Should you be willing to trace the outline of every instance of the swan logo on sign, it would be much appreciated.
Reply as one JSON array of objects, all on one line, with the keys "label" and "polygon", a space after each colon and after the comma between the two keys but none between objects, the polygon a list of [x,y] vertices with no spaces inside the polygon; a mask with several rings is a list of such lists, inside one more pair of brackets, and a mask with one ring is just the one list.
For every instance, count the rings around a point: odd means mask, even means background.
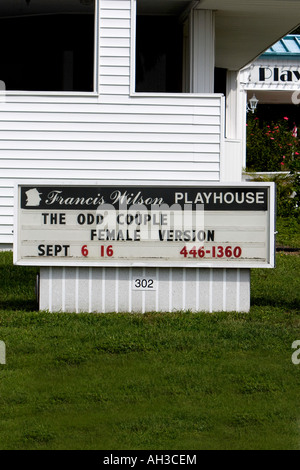
[{"label": "swan logo on sign", "polygon": [[26,202],[26,206],[32,207],[36,207],[40,205],[41,200],[40,195],[43,193],[39,193],[37,189],[36,188],[28,190],[26,193],[25,192],[27,198]]}]

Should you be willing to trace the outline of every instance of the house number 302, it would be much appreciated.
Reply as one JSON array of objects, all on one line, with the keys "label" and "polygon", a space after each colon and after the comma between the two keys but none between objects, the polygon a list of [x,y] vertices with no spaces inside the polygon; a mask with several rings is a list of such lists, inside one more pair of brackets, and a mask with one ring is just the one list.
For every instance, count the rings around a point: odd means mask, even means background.
[{"label": "house number 302", "polygon": [[134,278],[133,281],[133,290],[149,290],[151,291],[156,290],[156,283],[154,278],[151,278],[142,277],[138,278]]}]

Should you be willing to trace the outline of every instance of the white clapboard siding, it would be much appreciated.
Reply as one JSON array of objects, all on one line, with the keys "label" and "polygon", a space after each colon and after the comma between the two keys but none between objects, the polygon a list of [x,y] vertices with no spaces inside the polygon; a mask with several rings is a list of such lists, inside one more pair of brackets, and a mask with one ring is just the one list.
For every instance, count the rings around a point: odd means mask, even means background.
[{"label": "white clapboard siding", "polygon": [[[12,149],[22,152],[22,150],[38,150],[41,152],[46,152],[49,150],[72,151],[76,152],[81,151],[94,151],[98,152],[109,151],[126,151],[139,152],[148,151],[148,154],[152,152],[189,152],[193,153],[210,152],[210,151],[217,152],[220,150],[218,143],[211,143],[200,141],[197,143],[190,143],[169,141],[161,142],[151,142],[150,140],[146,142],[132,142],[134,141],[124,143],[119,141],[109,142],[97,141],[99,142],[83,141],[57,141],[47,140],[23,141],[5,140],[0,142],[1,147],[8,150]],[[199,181],[201,181],[201,175],[195,175],[195,178]],[[172,167],[172,162],[170,162],[170,170]],[[39,158],[43,158],[42,153],[41,153]],[[116,135],[114,139],[118,139]],[[106,164],[109,165],[109,160]],[[149,157],[151,161],[150,154]]]},{"label": "white clapboard siding", "polygon": [[[173,171],[179,171],[183,172],[192,171],[206,171],[210,172],[214,171],[218,171],[219,167],[218,163],[214,163],[200,162],[196,163],[192,162],[173,162],[172,167]],[[53,163],[48,159],[44,159],[39,162],[39,169],[36,170],[37,165],[37,161],[29,160],[31,161],[25,161],[26,169],[30,170],[38,171],[41,169],[48,169],[53,171]],[[133,161],[112,161],[110,164],[110,171],[133,171]],[[3,167],[3,173],[4,175],[6,170],[11,171],[18,171],[24,164],[24,160],[19,160],[15,159],[8,162],[4,162]],[[134,161],[135,171],[153,171],[153,163],[148,161]],[[57,160],[55,163],[55,170],[70,170],[70,160]],[[100,170],[103,171],[103,161],[93,161],[92,166],[93,166],[92,171]],[[82,172],[82,161],[78,160],[76,161],[72,160],[72,170],[78,170]],[[163,172],[168,172],[170,167],[169,162],[160,162],[159,169]]]},{"label": "white clapboard siding", "polygon": [[[116,171],[112,169],[104,169],[100,170],[89,169],[84,172],[84,178],[82,177],[83,169],[77,170],[69,168],[64,171],[58,169],[46,168],[44,172],[48,176],[44,178],[60,180],[62,175],[66,178],[77,180],[95,180],[97,181],[114,180],[116,175]],[[136,181],[143,181],[144,183],[150,180],[166,181],[173,180],[182,182],[183,181],[194,181],[195,174],[195,170],[190,171],[162,170],[142,170],[136,169]],[[17,171],[13,170],[3,171],[4,177],[11,178],[14,176],[17,179],[25,178],[30,179],[41,180],[42,169],[33,169],[28,168]],[[127,181],[132,180],[132,169],[122,170],[123,177],[122,181]],[[203,171],[202,181],[214,181],[211,176],[212,171]],[[121,180],[117,180],[117,185],[121,183]],[[179,172],[181,178],[179,181]]]},{"label": "white clapboard siding", "polygon": [[7,244],[11,243],[12,238],[13,234],[13,215],[12,211],[13,203],[13,189],[11,185],[12,183],[7,182],[4,184],[0,184],[0,247],[7,243]]},{"label": "white clapboard siding", "polygon": [[3,186],[1,187],[0,188],[0,193],[1,197],[0,202],[0,206],[4,205],[8,205],[6,204],[9,200],[11,203],[11,199],[13,198],[13,191],[12,187]]},{"label": "white clapboard siding", "polygon": [[1,130],[11,130],[12,126],[16,126],[21,130],[56,130],[61,131],[63,125],[65,130],[84,130],[85,126],[90,131],[97,129],[97,124],[103,126],[103,124],[110,125],[110,123],[120,125],[131,124],[147,125],[147,131],[150,125],[154,124],[159,125],[175,125],[177,124],[181,126],[181,132],[189,132],[189,128],[185,125],[199,124],[206,126],[211,125],[216,126],[220,126],[220,116],[215,116],[183,114],[182,115],[172,114],[144,114],[142,117],[143,123],[141,124],[141,113],[121,114],[96,113],[94,114],[90,113],[86,115],[77,113],[70,114],[66,113],[35,113],[33,117],[37,120],[26,121],[26,113],[18,112],[2,112],[0,115],[0,122]]},{"label": "white clapboard siding", "polygon": [[[9,216],[1,215],[0,219],[1,221],[1,232],[5,233],[12,234],[13,226],[12,228],[13,220],[13,216],[11,215]],[[2,209],[1,212],[2,214]]]},{"label": "white clapboard siding", "polygon": [[[130,65],[130,57],[119,57],[103,56],[99,58],[99,62],[100,66],[107,67],[118,67],[120,68],[125,67],[129,67]],[[128,72],[127,70],[126,73]]]},{"label": "white clapboard siding", "polygon": [[91,183],[100,182],[130,184],[134,183],[147,184],[216,182],[220,180],[220,157],[223,141],[223,100],[221,95],[163,94],[135,94],[130,88],[131,74],[131,0],[102,0],[98,2],[99,12],[98,30],[97,77],[98,89],[93,93],[8,92],[4,100],[0,101],[0,246],[12,243],[13,219],[13,187],[16,180],[26,183],[30,178],[44,183],[48,180]]},{"label": "white clapboard siding", "polygon": [[[215,152],[206,153],[170,152],[157,152],[151,153],[151,161],[149,159],[147,151],[140,152],[112,151],[95,152],[67,151],[50,151],[44,152],[44,160],[48,160],[56,165],[58,161],[67,161],[69,166],[71,161],[75,163],[79,161],[82,169],[82,160],[87,165],[89,161],[93,167],[96,161],[103,167],[103,162],[117,162],[130,161],[134,162],[160,162],[170,164],[171,158],[174,164],[178,162],[190,164],[191,162],[210,163],[219,163],[219,154],[216,148]],[[0,157],[2,168],[12,168],[15,161],[19,161],[20,168],[32,164],[37,168],[38,164],[41,160],[41,155],[39,151],[28,150],[24,150],[17,155],[15,151],[11,150],[0,150]]]},{"label": "white clapboard siding", "polygon": [[124,48],[112,47],[109,48],[102,45],[102,47],[100,47],[100,52],[101,56],[106,57],[110,56],[113,57],[130,57],[128,48]]},{"label": "white clapboard siding", "polygon": [[47,95],[42,94],[8,93],[4,102],[0,102],[0,114],[10,112],[38,112],[47,114],[68,112],[74,114],[99,114],[99,107],[94,105],[101,104],[101,113],[116,113],[115,103],[118,104],[118,114],[164,114],[190,115],[213,116],[220,116],[220,95],[182,95],[176,96],[163,94],[160,96],[148,94],[149,96],[142,95],[137,94],[133,97],[127,96],[121,99],[112,95],[108,97],[89,95],[82,95],[70,94],[69,96],[56,94]]},{"label": "white clapboard siding", "polygon": [[7,198],[1,198],[1,206],[0,204],[1,210],[1,215],[5,217],[6,216],[11,216],[11,210],[9,206],[9,203],[10,205],[12,201]]},{"label": "white clapboard siding", "polygon": [[83,144],[86,142],[92,143],[101,141],[112,143],[115,139],[122,143],[139,142],[147,144],[148,143],[184,143],[191,144],[204,143],[208,144],[212,142],[217,144],[219,141],[219,135],[206,133],[190,134],[176,132],[173,134],[169,132],[164,133],[138,132],[120,132],[119,128],[114,132],[78,132],[74,131],[70,132],[64,131],[59,132],[31,131],[6,131],[6,137],[5,141],[23,142],[34,141],[32,140],[44,142],[48,140],[55,140],[55,142],[63,142],[67,144],[69,142],[79,142]]},{"label": "white clapboard siding", "polygon": [[[99,26],[100,24],[100,57],[113,58],[130,58],[131,54],[131,2],[127,0],[119,1],[114,1],[101,0],[100,5]],[[120,76],[117,70],[112,72],[111,74],[107,74],[107,69],[100,65],[99,84],[99,91],[100,95],[111,95],[128,96],[130,93],[130,69],[129,64],[125,67],[123,66],[122,74]],[[117,9],[118,17],[116,18],[114,13]]]}]

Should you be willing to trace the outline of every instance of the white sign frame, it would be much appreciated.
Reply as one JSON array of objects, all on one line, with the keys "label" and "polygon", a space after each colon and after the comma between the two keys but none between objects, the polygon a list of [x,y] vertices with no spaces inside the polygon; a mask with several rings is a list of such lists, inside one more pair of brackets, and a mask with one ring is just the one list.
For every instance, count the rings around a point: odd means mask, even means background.
[{"label": "white sign frame", "polygon": [[[15,183],[14,229],[14,264],[19,265],[43,266],[88,267],[163,267],[186,268],[275,268],[275,235],[276,231],[275,212],[275,183],[246,182],[236,183],[200,183],[197,185],[191,183],[181,184],[170,182],[166,184],[160,185],[155,182],[150,182],[142,188],[137,182],[129,183],[125,185],[119,184],[115,182],[88,182],[78,183],[62,181],[56,181],[50,180],[41,182],[36,180],[29,180]],[[135,187],[136,189],[159,188],[177,187],[179,192],[180,189],[225,188],[231,189],[240,188],[248,189],[253,188],[263,188],[267,189],[268,195],[267,224],[267,230],[265,242],[267,252],[266,261],[255,259],[240,260],[236,259],[202,259],[184,258],[181,260],[161,260],[156,258],[147,260],[119,259],[107,258],[99,261],[85,258],[81,259],[72,259],[68,257],[57,257],[51,256],[47,257],[39,256],[27,258],[20,254],[20,234],[22,229],[20,219],[20,192],[22,187],[30,188],[35,186],[40,187],[54,186],[59,187],[65,186],[78,188],[83,187],[96,186],[100,188],[114,187],[118,188]],[[189,245],[200,243],[192,241]]]}]

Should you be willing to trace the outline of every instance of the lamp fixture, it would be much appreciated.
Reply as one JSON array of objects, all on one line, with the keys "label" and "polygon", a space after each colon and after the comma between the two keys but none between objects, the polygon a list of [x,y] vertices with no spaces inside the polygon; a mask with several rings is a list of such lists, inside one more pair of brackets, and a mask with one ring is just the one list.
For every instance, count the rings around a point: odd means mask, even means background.
[{"label": "lamp fixture", "polygon": [[256,97],[254,93],[252,97],[249,101],[249,103],[247,103],[247,112],[251,110],[252,112],[253,113],[254,113],[257,107],[258,101],[259,101]]}]

